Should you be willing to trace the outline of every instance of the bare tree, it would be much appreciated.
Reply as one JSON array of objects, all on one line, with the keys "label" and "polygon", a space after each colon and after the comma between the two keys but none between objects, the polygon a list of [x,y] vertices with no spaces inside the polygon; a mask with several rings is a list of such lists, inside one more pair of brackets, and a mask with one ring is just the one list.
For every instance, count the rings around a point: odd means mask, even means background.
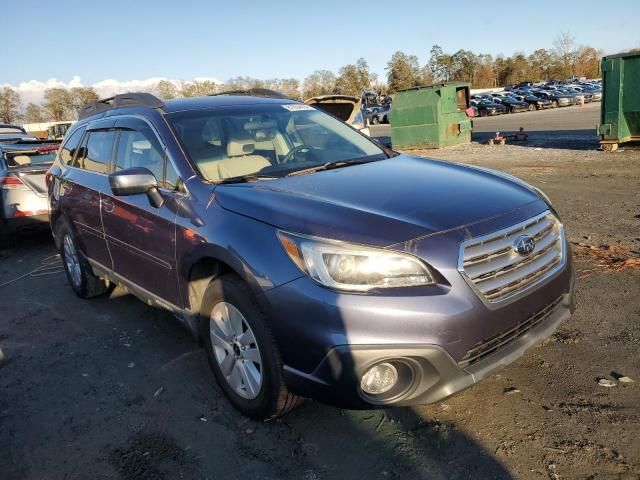
[{"label": "bare tree", "polygon": [[574,67],[576,56],[576,47],[575,38],[569,31],[563,32],[556,37],[553,44],[554,44],[555,51],[562,63],[563,69],[563,74],[565,77],[574,74]]},{"label": "bare tree", "polygon": [[42,107],[34,103],[29,103],[25,109],[24,116],[24,120],[26,124],[33,123],[38,123],[45,122],[45,113]]},{"label": "bare tree", "polygon": [[297,79],[293,78],[284,79],[278,78],[269,79],[264,82],[264,87],[279,92],[295,100],[299,100],[301,97],[300,87],[300,83]]},{"label": "bare tree", "polygon": [[204,96],[216,93],[218,90],[219,85],[212,81],[207,80],[201,81],[195,80],[191,82],[186,82],[183,86],[180,91],[180,95],[184,97],[191,97]]},{"label": "bare tree", "polygon": [[304,79],[303,86],[303,98],[305,99],[313,97],[335,93],[336,85],[336,78],[332,71],[325,70],[317,70]]},{"label": "bare tree", "polygon": [[70,89],[70,93],[72,104],[73,109],[77,111],[84,106],[91,102],[99,100],[99,98],[94,88],[92,87],[75,87]]},{"label": "bare tree", "polygon": [[73,109],[72,97],[69,91],[64,88],[51,88],[44,91],[44,100],[43,107],[48,117],[53,121],[61,121],[66,120],[75,115],[75,111]]},{"label": "bare tree", "polygon": [[152,89],[152,93],[161,99],[165,100],[175,98],[179,96],[178,88],[173,82],[166,80],[160,80]]},{"label": "bare tree", "polygon": [[15,90],[9,87],[3,87],[0,91],[0,122],[5,123],[14,123],[20,118],[20,96]]}]

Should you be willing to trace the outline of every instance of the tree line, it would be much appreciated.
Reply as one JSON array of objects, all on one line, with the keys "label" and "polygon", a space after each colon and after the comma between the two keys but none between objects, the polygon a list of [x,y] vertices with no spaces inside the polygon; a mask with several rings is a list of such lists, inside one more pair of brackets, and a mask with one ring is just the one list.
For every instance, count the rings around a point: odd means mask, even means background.
[{"label": "tree line", "polygon": [[[599,61],[604,52],[588,46],[577,45],[571,33],[562,33],[553,41],[553,49],[539,49],[528,55],[518,52],[509,57],[492,55],[463,50],[447,53],[438,45],[433,46],[421,65],[419,56],[396,51],[386,65],[386,78],[381,79],[371,71],[365,59],[361,58],[354,63],[341,67],[337,74],[329,70],[316,70],[301,81],[295,78],[281,78],[262,80],[250,77],[234,77],[223,83],[196,80],[176,83],[166,80],[159,81],[150,91],[162,99],[201,96],[225,91],[252,88],[265,88],[279,91],[296,100],[329,94],[342,94],[360,97],[364,91],[372,91],[379,95],[392,94],[401,89],[415,86],[448,81],[460,81],[469,82],[473,88],[491,88],[526,81],[539,81],[553,79],[565,79],[573,76],[594,78],[599,76]],[[0,123],[34,123],[75,119],[79,108],[89,102],[98,100],[98,95],[93,87],[53,88],[45,90],[42,104],[29,103],[23,106],[18,93],[10,87],[0,88]]]}]

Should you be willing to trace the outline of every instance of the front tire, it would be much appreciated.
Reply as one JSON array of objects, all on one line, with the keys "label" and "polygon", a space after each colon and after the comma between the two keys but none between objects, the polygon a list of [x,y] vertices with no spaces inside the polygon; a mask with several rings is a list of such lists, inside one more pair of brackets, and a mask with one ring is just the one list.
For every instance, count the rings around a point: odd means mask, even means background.
[{"label": "front tire", "polygon": [[371,122],[374,126],[375,125],[379,124],[379,120],[377,116],[373,116],[375,117],[372,117]]},{"label": "front tire", "polygon": [[200,314],[200,332],[211,368],[218,383],[235,408],[249,417],[260,419],[266,419],[280,416],[294,409],[302,402],[301,398],[289,392],[284,382],[282,372],[282,360],[274,338],[268,326],[268,321],[247,285],[235,274],[226,274],[211,282],[204,292]]},{"label": "front tire", "polygon": [[58,230],[58,234],[60,239],[60,253],[67,278],[69,283],[76,294],[80,297],[86,299],[96,297],[107,293],[109,289],[109,284],[102,279],[94,275],[93,271],[87,260],[81,253],[78,247],[78,242],[75,236],[67,224],[63,223]]},{"label": "front tire", "polygon": [[536,109],[536,108],[535,104],[531,103],[530,105],[529,103],[529,111],[535,111]]}]

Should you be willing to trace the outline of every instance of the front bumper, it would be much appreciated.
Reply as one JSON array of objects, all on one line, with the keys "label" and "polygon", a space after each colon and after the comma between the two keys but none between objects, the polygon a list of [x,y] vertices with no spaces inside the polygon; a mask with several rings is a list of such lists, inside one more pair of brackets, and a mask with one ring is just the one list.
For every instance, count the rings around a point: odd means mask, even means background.
[{"label": "front bumper", "polygon": [[[497,308],[489,308],[470,287],[451,260],[459,257],[461,243],[469,238],[476,238],[515,225],[524,218],[532,218],[548,207],[544,202],[538,201],[499,217],[449,232],[409,242],[401,248],[422,258],[427,258],[439,278],[436,285],[418,289],[359,294],[340,292],[321,287],[305,276],[271,289],[260,296],[283,360],[286,383],[296,393],[342,407],[359,408],[436,402],[473,384],[521,355],[527,349],[547,336],[571,315],[574,277],[569,246],[565,243],[566,263],[562,269],[530,290],[526,295],[516,298]],[[410,368],[410,385],[390,397],[369,397],[360,390],[360,379],[369,367],[386,359],[395,359]]]},{"label": "front bumper", "polygon": [[[557,305],[535,326],[474,363],[464,366],[457,362],[442,348],[436,345],[404,345],[400,346],[384,345],[344,345],[332,349],[312,374],[306,374],[285,366],[285,380],[291,390],[303,396],[311,397],[329,404],[344,408],[363,409],[390,406],[401,406],[436,403],[464,390],[518,359],[529,349],[552,335],[561,324],[569,319],[574,309],[572,284],[571,292],[562,296]],[[400,362],[410,366],[413,378],[405,383],[405,388],[389,397],[374,398],[359,390],[360,380],[369,368],[381,362]]]}]

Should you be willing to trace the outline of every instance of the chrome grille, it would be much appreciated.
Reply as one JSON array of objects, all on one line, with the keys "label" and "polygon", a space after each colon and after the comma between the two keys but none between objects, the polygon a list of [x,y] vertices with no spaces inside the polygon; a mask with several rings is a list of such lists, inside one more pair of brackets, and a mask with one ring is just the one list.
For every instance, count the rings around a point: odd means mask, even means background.
[{"label": "chrome grille", "polygon": [[[542,282],[561,269],[565,262],[564,234],[562,225],[552,213],[548,211],[526,221],[494,233],[467,241],[462,244],[459,262],[459,270],[463,276],[483,300],[491,304],[496,304],[512,298]],[[535,239],[535,248],[529,255],[521,255],[516,251],[515,243],[522,235]]]}]

